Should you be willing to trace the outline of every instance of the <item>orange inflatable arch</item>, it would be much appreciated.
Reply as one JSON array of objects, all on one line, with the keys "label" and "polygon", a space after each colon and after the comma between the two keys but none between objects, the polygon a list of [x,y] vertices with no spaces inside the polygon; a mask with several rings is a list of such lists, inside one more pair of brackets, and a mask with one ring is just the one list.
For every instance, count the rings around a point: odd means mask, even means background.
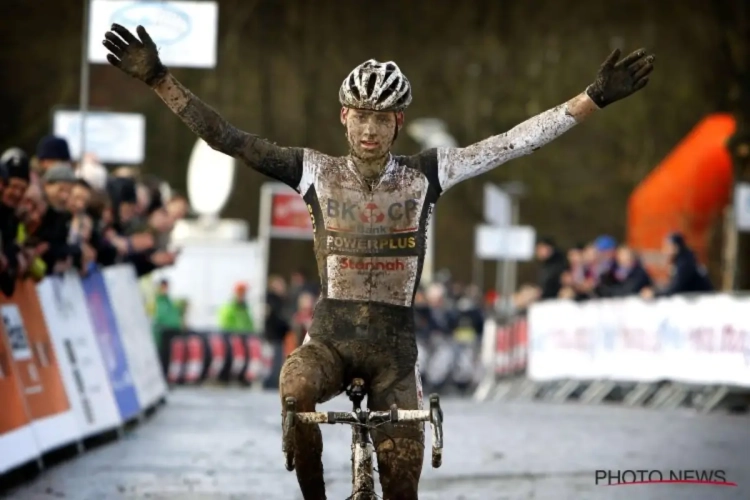
[{"label": "orange inflatable arch", "polygon": [[627,237],[628,245],[642,253],[646,265],[657,278],[664,277],[666,269],[663,262],[654,257],[660,248],[666,235],[673,231],[681,231],[701,262],[706,263],[711,229],[729,201],[733,176],[731,159],[726,148],[726,142],[735,130],[735,120],[730,114],[712,114],[702,120],[640,184],[631,194],[628,204]]}]

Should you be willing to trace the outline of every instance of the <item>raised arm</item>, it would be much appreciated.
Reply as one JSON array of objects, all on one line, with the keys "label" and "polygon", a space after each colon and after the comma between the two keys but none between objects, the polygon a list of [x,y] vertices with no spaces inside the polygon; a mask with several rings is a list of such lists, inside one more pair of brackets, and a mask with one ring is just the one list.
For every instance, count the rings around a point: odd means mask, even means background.
[{"label": "raised arm", "polygon": [[136,28],[138,38],[125,28],[115,23],[105,35],[104,45],[111,53],[106,56],[109,62],[127,74],[148,84],[173,112],[198,136],[214,149],[242,161],[255,170],[286,183],[296,189],[299,184],[302,173],[302,149],[280,147],[255,135],[241,130],[231,124],[212,108],[199,99],[176,79],[160,61],[157,48],[147,32],[141,25]]},{"label": "raised arm", "polygon": [[462,181],[484,173],[512,159],[532,153],[584,120],[595,111],[630,95],[646,86],[650,74],[653,69],[654,55],[648,55],[644,49],[637,50],[618,62],[620,53],[619,49],[613,52],[601,66],[594,82],[583,92],[563,104],[539,114],[523,122],[505,133],[494,136],[464,148],[438,148],[438,164],[440,185],[443,191]]}]

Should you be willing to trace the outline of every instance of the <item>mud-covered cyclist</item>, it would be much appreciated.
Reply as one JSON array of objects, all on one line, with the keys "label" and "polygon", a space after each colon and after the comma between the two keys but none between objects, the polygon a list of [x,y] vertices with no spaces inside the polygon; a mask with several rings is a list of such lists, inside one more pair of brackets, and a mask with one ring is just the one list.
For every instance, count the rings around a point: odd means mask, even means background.
[{"label": "mud-covered cyclist", "polygon": [[[340,117],[351,149],[346,157],[331,157],[310,149],[280,147],[260,137],[237,129],[178,82],[161,62],[155,44],[143,27],[137,27],[137,37],[121,26],[114,24],[103,40],[111,64],[149,85],[186,125],[213,148],[235,158],[257,170],[294,188],[302,195],[309,208],[315,232],[314,247],[323,289],[306,343],[291,354],[284,364],[280,384],[281,397],[296,397],[299,411],[314,411],[315,405],[336,396],[353,377],[363,377],[369,386],[368,403],[372,410],[386,410],[394,403],[402,409],[421,409],[421,389],[416,364],[417,354],[411,305],[421,273],[425,249],[426,229],[434,204],[446,190],[462,181],[488,171],[509,160],[533,152],[587,118],[590,114],[647,86],[655,57],[640,49],[620,60],[616,49],[601,66],[593,83],[586,90],[563,104],[531,118],[508,131],[464,148],[436,148],[411,156],[394,156],[389,151],[404,122],[404,111],[412,100],[410,83],[394,62],[367,61],[353,70],[343,82],[338,95],[342,106]],[[423,426],[403,424],[373,431],[383,495],[386,500],[415,500],[423,461]],[[296,470],[305,500],[325,499],[321,436],[318,427],[297,427]]]}]

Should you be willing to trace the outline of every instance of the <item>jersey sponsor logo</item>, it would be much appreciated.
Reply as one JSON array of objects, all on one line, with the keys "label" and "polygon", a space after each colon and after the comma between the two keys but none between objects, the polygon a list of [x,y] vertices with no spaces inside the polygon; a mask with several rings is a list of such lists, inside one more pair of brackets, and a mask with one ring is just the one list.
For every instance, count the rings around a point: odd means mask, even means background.
[{"label": "jersey sponsor logo", "polygon": [[360,271],[403,271],[406,269],[405,260],[397,258],[393,259],[380,259],[376,260],[368,259],[363,259],[345,258],[340,261],[340,269],[350,269]]},{"label": "jersey sponsor logo", "polygon": [[327,245],[330,250],[336,250],[354,252],[365,252],[374,253],[392,250],[406,250],[415,249],[417,245],[415,236],[392,237],[379,239],[365,238],[360,238],[352,236],[339,236],[329,235],[327,238]]},{"label": "jersey sponsor logo", "polygon": [[415,198],[409,198],[402,201],[397,201],[386,204],[382,203],[380,205],[372,201],[364,203],[357,203],[345,200],[341,201],[332,198],[328,198],[326,206],[326,213],[329,218],[349,224],[353,223],[362,224],[382,224],[390,221],[395,222],[403,220],[405,218],[410,220],[415,218],[419,207],[419,200]]}]

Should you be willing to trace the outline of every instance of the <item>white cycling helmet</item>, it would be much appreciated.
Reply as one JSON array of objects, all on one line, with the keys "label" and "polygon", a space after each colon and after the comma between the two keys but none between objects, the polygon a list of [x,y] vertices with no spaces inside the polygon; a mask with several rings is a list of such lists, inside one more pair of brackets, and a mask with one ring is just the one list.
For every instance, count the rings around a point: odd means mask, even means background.
[{"label": "white cycling helmet", "polygon": [[356,67],[346,78],[343,82],[339,92],[340,103],[345,107],[378,111],[402,111],[408,107],[412,99],[410,82],[395,63],[391,61],[381,63],[375,60],[371,59]]}]

